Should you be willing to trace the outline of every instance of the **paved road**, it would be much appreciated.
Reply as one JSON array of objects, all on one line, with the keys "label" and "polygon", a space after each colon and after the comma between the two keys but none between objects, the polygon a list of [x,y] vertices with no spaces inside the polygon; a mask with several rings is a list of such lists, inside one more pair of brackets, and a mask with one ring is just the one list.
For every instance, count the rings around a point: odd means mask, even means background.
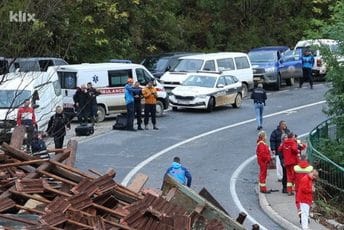
[{"label": "paved road", "polygon": [[[255,153],[255,143],[257,132],[251,100],[245,100],[241,108],[237,109],[229,107],[218,109],[212,113],[191,110],[174,112],[170,111],[163,117],[158,119],[159,131],[152,130],[136,132],[118,131],[111,131],[111,120],[107,132],[100,136],[91,138],[79,145],[77,157],[77,166],[82,169],[94,168],[104,173],[108,168],[114,168],[118,172],[115,178],[118,182],[122,181],[132,168],[149,157],[159,152],[163,154],[144,166],[140,171],[150,176],[147,186],[160,188],[163,174],[169,165],[173,156],[177,155],[181,157],[185,165],[191,170],[193,177],[193,189],[198,191],[205,186],[220,202],[231,215],[236,217],[240,210],[236,206],[230,192],[229,183],[233,172],[247,159]],[[277,92],[270,92],[264,114],[270,116],[264,119],[264,128],[269,134],[281,119],[286,120],[290,129],[299,135],[307,132],[327,117],[321,112],[324,103],[294,110],[290,109],[324,100],[323,96],[327,89],[326,84],[317,84],[313,90],[306,88],[290,88]],[[243,206],[255,220],[269,229],[280,229],[277,225],[264,214],[259,207],[255,190],[257,183],[257,169],[256,162],[251,162],[236,179],[236,191]],[[222,127],[228,127],[223,129],[179,145],[179,143],[188,139]],[[168,151],[165,149],[177,144],[178,145]],[[249,228],[252,224],[247,220],[246,224]]]}]

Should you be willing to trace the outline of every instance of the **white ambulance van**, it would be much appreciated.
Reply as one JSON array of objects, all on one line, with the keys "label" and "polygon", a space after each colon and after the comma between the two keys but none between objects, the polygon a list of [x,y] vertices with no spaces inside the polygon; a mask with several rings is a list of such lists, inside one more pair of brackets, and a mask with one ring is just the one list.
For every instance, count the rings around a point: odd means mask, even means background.
[{"label": "white ambulance van", "polygon": [[173,69],[164,73],[160,79],[160,81],[166,90],[166,91],[171,92],[174,88],[182,83],[189,75],[198,71],[220,72],[232,75],[239,79],[242,83],[242,94],[244,98],[248,95],[248,91],[253,88],[254,84],[253,79],[253,70],[248,56],[246,53],[234,52],[219,52],[217,53],[199,54],[197,55],[187,56],[179,58],[178,62]]},{"label": "white ambulance van", "polygon": [[136,81],[140,82],[140,86],[145,86],[148,82],[153,80],[156,82],[156,86],[158,93],[157,112],[157,116],[162,116],[164,109],[168,108],[169,103],[167,94],[161,84],[155,81],[155,79],[152,75],[143,65],[128,63],[98,63],[90,64],[86,64],[69,65],[56,67],[58,77],[62,87],[64,110],[75,116],[73,96],[76,92],[76,88],[84,84],[91,82],[94,87],[98,89],[101,93],[97,98],[98,110],[98,120],[102,122],[107,115],[126,112],[126,109],[124,97],[124,88],[128,78],[132,78]]},{"label": "white ambulance van", "polygon": [[23,105],[24,100],[29,99],[31,100],[31,104],[35,110],[36,119],[39,131],[45,131],[50,118],[55,113],[55,109],[58,105],[62,106],[62,101],[63,97],[59,81],[54,70],[50,66],[46,72],[18,72],[10,73],[0,76],[1,81],[0,84],[0,136],[3,137],[9,136],[16,124],[18,108]]}]

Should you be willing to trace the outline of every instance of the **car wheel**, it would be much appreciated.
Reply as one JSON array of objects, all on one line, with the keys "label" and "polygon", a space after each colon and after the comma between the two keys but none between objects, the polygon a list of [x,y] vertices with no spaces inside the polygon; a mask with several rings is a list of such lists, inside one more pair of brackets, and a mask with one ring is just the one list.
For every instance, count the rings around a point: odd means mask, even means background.
[{"label": "car wheel", "polygon": [[173,106],[172,109],[174,111],[178,111],[178,107]]},{"label": "car wheel", "polygon": [[242,102],[242,96],[239,94],[238,93],[235,99],[235,102],[231,105],[235,108],[239,108],[241,106]]},{"label": "car wheel", "polygon": [[281,84],[281,77],[279,73],[277,76],[276,82],[274,86],[274,88],[276,91],[280,90]]},{"label": "car wheel", "polygon": [[290,79],[286,79],[286,82],[287,86],[293,86],[294,84],[294,78],[288,78]]},{"label": "car wheel", "polygon": [[157,117],[161,117],[163,115],[164,107],[163,103],[162,102],[158,100],[156,104],[156,115]]},{"label": "car wheel", "polygon": [[246,83],[242,83],[242,92],[243,98],[247,97],[248,93],[248,85]]},{"label": "car wheel", "polygon": [[210,97],[207,108],[207,112],[212,112],[215,106],[215,101],[213,97]]},{"label": "car wheel", "polygon": [[104,121],[106,113],[105,115],[105,108],[103,106],[99,105],[97,107],[98,111],[97,112],[98,118],[98,122],[100,122]]}]

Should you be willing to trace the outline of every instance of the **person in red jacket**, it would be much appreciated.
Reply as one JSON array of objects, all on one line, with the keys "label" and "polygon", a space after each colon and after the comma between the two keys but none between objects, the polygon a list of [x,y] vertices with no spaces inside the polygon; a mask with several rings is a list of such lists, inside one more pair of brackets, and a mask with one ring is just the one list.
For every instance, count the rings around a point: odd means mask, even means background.
[{"label": "person in red jacket", "polygon": [[295,184],[295,199],[297,210],[300,218],[301,212],[300,207],[300,203],[298,200],[298,195],[299,185],[300,181],[304,176],[313,171],[313,166],[310,165],[306,158],[306,155],[301,155],[301,158],[297,165],[294,166]]},{"label": "person in red jacket", "polygon": [[259,166],[259,182],[260,192],[263,193],[270,193],[270,190],[267,190],[266,182],[267,172],[268,166],[271,159],[270,149],[266,142],[266,134],[264,131],[260,131],[258,135],[256,150],[258,164]]},{"label": "person in red jacket", "polygon": [[298,160],[298,152],[299,154],[298,146],[297,142],[293,133],[288,133],[288,138],[284,140],[282,144],[279,146],[278,151],[280,151],[283,155],[283,162],[285,166],[287,174],[287,191],[289,196],[290,196],[294,195],[292,191],[293,190],[294,180],[294,166],[297,164]]},{"label": "person in red jacket", "polygon": [[34,109],[31,107],[30,106],[30,100],[28,99],[27,98],[24,102],[23,107],[21,107],[18,109],[17,120],[17,125],[20,126],[25,126],[26,131],[27,135],[26,144],[27,148],[27,152],[30,152],[31,148],[31,144],[35,127],[37,126]]},{"label": "person in red jacket", "polygon": [[311,172],[304,176],[303,176],[299,182],[299,186],[297,196],[298,201],[300,202],[301,216],[301,221],[302,229],[304,230],[309,229],[308,226],[309,212],[311,205],[313,201],[313,192],[315,191],[314,184],[313,184],[315,179],[317,179],[318,175],[318,174],[317,170],[313,169]]}]

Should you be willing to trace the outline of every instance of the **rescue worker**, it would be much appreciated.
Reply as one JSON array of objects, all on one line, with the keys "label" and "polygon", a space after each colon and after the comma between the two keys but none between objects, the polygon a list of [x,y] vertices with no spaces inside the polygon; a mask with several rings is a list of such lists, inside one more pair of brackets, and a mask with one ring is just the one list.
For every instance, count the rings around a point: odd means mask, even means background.
[{"label": "rescue worker", "polygon": [[178,182],[189,187],[191,186],[192,178],[191,173],[186,168],[181,165],[181,162],[179,157],[174,157],[172,165],[167,170],[165,174],[165,176],[168,175],[175,179]]},{"label": "rescue worker", "polygon": [[308,230],[309,218],[309,214],[310,208],[313,202],[313,192],[315,191],[314,182],[318,177],[318,171],[314,169],[312,171],[303,177],[301,179],[299,182],[299,186],[297,195],[297,199],[300,203],[301,215],[301,221],[302,229],[304,230]]},{"label": "rescue worker", "polygon": [[132,78],[128,78],[127,83],[124,88],[124,94],[127,111],[127,130],[132,131],[136,131],[133,126],[134,116],[134,92],[138,92],[139,90],[133,88],[133,80]]},{"label": "rescue worker", "polygon": [[257,87],[253,89],[251,96],[251,100],[252,98],[254,102],[254,107],[256,116],[257,126],[258,124],[257,130],[261,130],[263,127],[262,128],[263,120],[263,113],[264,107],[266,104],[265,100],[266,102],[267,96],[265,91],[263,88],[263,84],[261,83],[259,83]]},{"label": "rescue worker", "polygon": [[304,51],[302,58],[302,63],[303,77],[299,79],[299,87],[301,88],[303,84],[303,82],[308,80],[310,84],[310,88],[313,89],[313,81],[312,70],[314,63],[314,58],[308,46]]},{"label": "rescue worker", "polygon": [[257,160],[259,167],[259,182],[260,192],[263,193],[270,193],[271,191],[267,189],[266,183],[267,173],[268,166],[271,160],[270,149],[266,142],[266,135],[265,131],[260,131],[258,135],[256,150]]},{"label": "rescue worker", "polygon": [[24,102],[23,106],[18,109],[17,120],[17,125],[20,126],[24,125],[27,134],[26,143],[27,149],[26,147],[27,152],[31,153],[31,148],[32,140],[35,129],[37,129],[37,125],[36,120],[34,109],[31,107],[30,106],[30,101],[29,99],[25,99]]},{"label": "rescue worker", "polygon": [[56,112],[50,119],[48,124],[47,131],[48,135],[54,138],[55,149],[63,148],[64,138],[66,134],[66,126],[68,130],[69,129],[71,128],[70,123],[67,118],[64,114],[63,112],[63,108],[61,106],[57,106],[55,110]]},{"label": "rescue worker", "polygon": [[288,138],[283,141],[283,143],[279,146],[278,151],[282,153],[284,165],[286,169],[287,179],[287,192],[289,196],[290,196],[294,195],[293,191],[294,181],[295,180],[294,175],[294,166],[297,164],[298,160],[298,155],[299,151],[298,150],[298,146],[297,142],[293,133],[288,133]]},{"label": "rescue worker", "polygon": [[136,81],[133,88],[138,89],[139,89],[139,91],[135,91],[134,94],[134,110],[135,116],[137,120],[137,130],[143,130],[142,125],[141,127],[142,121],[142,107],[141,100],[143,99],[142,90],[140,87],[140,83],[137,81]]},{"label": "rescue worker", "polygon": [[87,89],[85,85],[81,85],[80,87],[77,87],[76,93],[73,95],[74,105],[77,112],[77,114],[78,120],[80,124],[84,123],[88,123],[89,111],[90,110],[89,103],[90,102],[89,98],[89,94],[87,93]]},{"label": "rescue worker", "polygon": [[282,191],[283,193],[287,193],[287,175],[286,170],[283,164],[283,156],[279,151],[278,153],[278,149],[281,143],[281,140],[282,134],[286,134],[290,133],[290,131],[287,127],[286,121],[282,120],[279,123],[279,124],[275,130],[271,133],[270,138],[270,147],[273,154],[280,159],[280,167],[281,165],[283,171],[282,186]]},{"label": "rescue worker", "polygon": [[306,158],[306,155],[301,155],[301,158],[297,165],[294,166],[295,180],[295,201],[299,217],[301,218],[300,202],[298,200],[298,192],[300,180],[306,175],[312,171],[313,170],[313,166],[310,165]]},{"label": "rescue worker", "polygon": [[151,120],[153,125],[153,129],[158,130],[157,126],[156,125],[156,111],[157,95],[157,91],[155,87],[153,85],[153,81],[149,81],[147,85],[143,90],[142,93],[145,99],[144,114],[144,120],[145,130],[149,130],[148,129],[149,116],[151,116]]}]

